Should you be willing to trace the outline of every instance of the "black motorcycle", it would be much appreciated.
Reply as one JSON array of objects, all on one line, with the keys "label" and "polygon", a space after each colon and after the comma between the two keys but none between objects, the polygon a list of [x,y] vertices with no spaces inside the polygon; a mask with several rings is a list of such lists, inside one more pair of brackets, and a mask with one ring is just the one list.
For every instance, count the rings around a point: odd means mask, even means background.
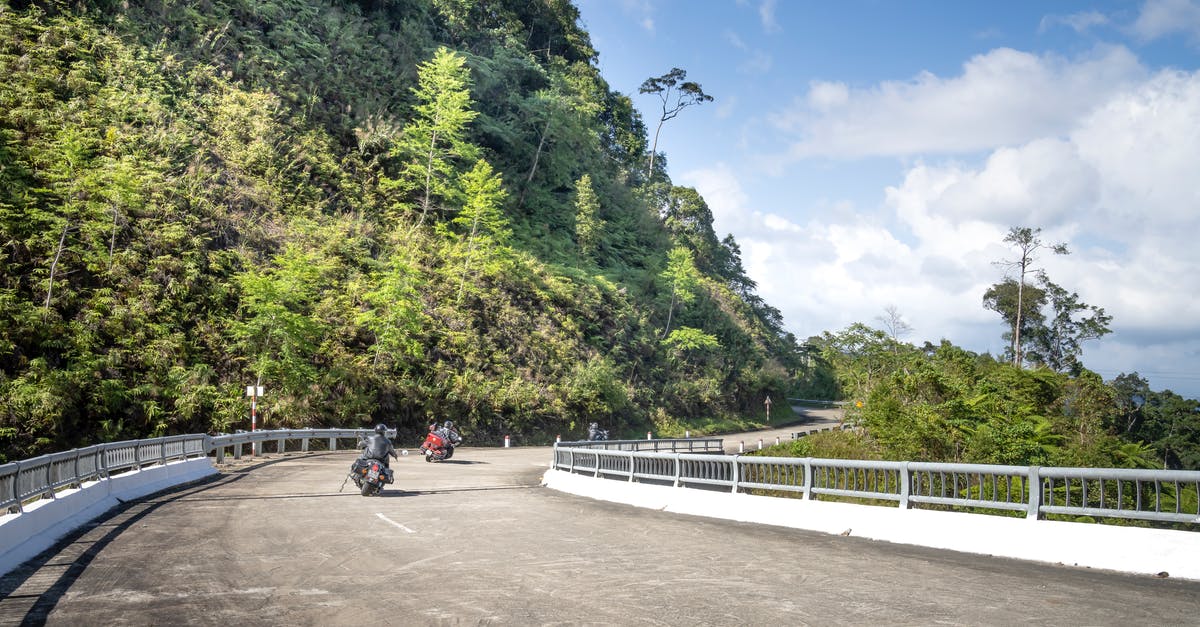
[{"label": "black motorcycle", "polygon": [[393,483],[393,471],[380,460],[359,457],[355,460],[350,470],[349,476],[360,490],[361,496],[370,496],[379,494],[382,490],[384,485]]}]

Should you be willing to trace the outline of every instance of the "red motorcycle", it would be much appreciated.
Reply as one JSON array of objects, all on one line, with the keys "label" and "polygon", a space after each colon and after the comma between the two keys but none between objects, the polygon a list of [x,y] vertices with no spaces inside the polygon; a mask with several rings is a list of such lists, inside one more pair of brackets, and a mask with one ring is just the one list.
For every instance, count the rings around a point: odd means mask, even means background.
[{"label": "red motorcycle", "polygon": [[453,455],[455,447],[461,442],[461,437],[458,437],[456,432],[441,432],[432,429],[427,435],[420,448],[427,462],[438,462],[450,459]]}]

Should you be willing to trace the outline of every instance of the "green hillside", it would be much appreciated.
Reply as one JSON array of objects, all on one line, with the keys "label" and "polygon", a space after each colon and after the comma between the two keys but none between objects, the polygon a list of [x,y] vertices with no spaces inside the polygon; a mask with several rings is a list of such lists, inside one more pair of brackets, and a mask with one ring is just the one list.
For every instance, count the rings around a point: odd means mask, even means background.
[{"label": "green hillside", "polygon": [[628,97],[607,86],[574,6],[565,0],[217,1],[202,2],[14,2],[0,8],[0,382],[0,461],[106,440],[250,428],[245,385],[264,385],[260,420],[267,428],[390,424],[415,437],[430,420],[454,419],[478,443],[508,433],[532,442],[581,435],[592,420],[619,434],[698,432],[760,413],[764,396],[785,397],[798,373],[801,352],[777,311],[757,297],[732,237],[717,238],[703,197],[671,183],[662,153],[648,175],[646,126]]}]

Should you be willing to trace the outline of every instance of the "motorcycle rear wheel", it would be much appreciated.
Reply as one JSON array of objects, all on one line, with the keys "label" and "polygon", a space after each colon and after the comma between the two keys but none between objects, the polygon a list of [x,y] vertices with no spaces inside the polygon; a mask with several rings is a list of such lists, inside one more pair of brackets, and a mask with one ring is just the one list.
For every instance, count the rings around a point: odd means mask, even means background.
[{"label": "motorcycle rear wheel", "polygon": [[379,489],[369,482],[363,482],[361,489],[361,496],[371,496]]}]

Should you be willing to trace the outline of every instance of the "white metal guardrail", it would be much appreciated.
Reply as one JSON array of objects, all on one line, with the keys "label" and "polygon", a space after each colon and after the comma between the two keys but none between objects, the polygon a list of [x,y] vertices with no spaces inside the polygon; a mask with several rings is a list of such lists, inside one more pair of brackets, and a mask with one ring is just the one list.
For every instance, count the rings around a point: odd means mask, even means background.
[{"label": "white metal guardrail", "polygon": [[663,439],[606,440],[563,442],[556,443],[558,447],[569,448],[576,447],[606,450],[635,451],[654,451],[716,453],[724,454],[723,439],[717,438],[687,438],[677,439],[665,438]]},{"label": "white metal guardrail", "polygon": [[[0,465],[0,512],[22,513],[25,503],[38,498],[54,498],[57,491],[72,487],[80,487],[87,481],[106,479],[111,475],[189,458],[206,456],[215,452],[216,463],[223,463],[227,450],[232,449],[234,458],[241,459],[246,445],[260,448],[264,442],[275,442],[275,452],[285,452],[289,441],[300,441],[300,451],[308,451],[311,439],[327,441],[328,450],[337,450],[338,440],[360,438],[373,432],[369,429],[300,429],[296,430],[262,430],[214,436],[195,434],[101,444]],[[395,437],[395,430],[389,430],[389,437]]]},{"label": "white metal guardrail", "polygon": [[[241,459],[246,444],[253,445],[255,452],[261,452],[263,443],[275,442],[275,452],[280,453],[286,452],[287,442],[299,440],[300,444],[299,452],[308,452],[312,440],[326,440],[328,449],[336,452],[339,440],[350,439],[357,440],[372,433],[371,429],[294,429],[292,430],[258,430],[250,432],[241,432],[208,437],[207,451],[216,453],[216,463],[223,463],[227,448],[231,449],[235,459]],[[387,433],[389,438],[396,438],[396,430],[390,429]]]},{"label": "white metal guardrail", "polygon": [[834,496],[895,503],[899,507],[943,506],[964,511],[991,510],[1023,512],[1030,520],[1056,515],[1200,524],[1200,471],[1062,468],[964,464],[791,458],[609,450],[586,443],[560,443],[554,447],[552,468],[602,478],[656,483],[695,488],[727,488],[730,492],[792,493],[806,499]]},{"label": "white metal guardrail", "polygon": [[40,496],[52,498],[57,490],[81,484],[85,481],[106,478],[113,474],[192,457],[201,457],[207,454],[206,442],[207,436],[200,434],[108,443],[57,453],[0,465],[0,512],[12,510],[20,512],[24,502]]}]

